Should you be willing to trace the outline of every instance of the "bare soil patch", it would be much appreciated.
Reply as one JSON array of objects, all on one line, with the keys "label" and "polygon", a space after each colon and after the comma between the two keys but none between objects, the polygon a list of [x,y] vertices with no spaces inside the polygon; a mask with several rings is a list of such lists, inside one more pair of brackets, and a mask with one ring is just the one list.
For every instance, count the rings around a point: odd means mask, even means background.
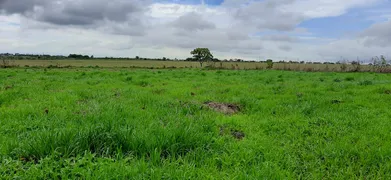
[{"label": "bare soil patch", "polygon": [[209,102],[205,102],[204,104],[208,106],[210,108],[218,112],[225,113],[223,114],[231,115],[239,112],[240,111],[240,107],[238,105],[227,103]]}]

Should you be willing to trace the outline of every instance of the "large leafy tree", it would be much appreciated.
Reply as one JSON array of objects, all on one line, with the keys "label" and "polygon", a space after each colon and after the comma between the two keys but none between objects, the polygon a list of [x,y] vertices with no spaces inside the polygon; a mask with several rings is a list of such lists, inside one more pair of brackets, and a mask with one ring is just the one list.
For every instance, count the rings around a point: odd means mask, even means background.
[{"label": "large leafy tree", "polygon": [[191,50],[191,55],[193,55],[193,58],[200,63],[201,67],[202,67],[204,62],[210,61],[213,60],[213,56],[208,48],[197,48],[192,51]]}]

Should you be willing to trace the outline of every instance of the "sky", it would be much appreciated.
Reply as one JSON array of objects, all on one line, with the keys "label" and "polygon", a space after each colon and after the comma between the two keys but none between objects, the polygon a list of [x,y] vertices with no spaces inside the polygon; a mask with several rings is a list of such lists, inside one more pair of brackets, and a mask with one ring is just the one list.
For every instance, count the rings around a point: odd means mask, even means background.
[{"label": "sky", "polygon": [[190,57],[190,50],[199,47],[208,47],[217,59],[228,59],[264,60],[270,58],[274,60],[317,61],[339,61],[343,59],[350,61],[356,60],[367,61],[372,57],[383,55],[391,57],[391,0],[109,0],[0,0],[0,52],[66,55],[73,53],[91,55],[98,57],[125,57],[176,58],[180,59]]}]

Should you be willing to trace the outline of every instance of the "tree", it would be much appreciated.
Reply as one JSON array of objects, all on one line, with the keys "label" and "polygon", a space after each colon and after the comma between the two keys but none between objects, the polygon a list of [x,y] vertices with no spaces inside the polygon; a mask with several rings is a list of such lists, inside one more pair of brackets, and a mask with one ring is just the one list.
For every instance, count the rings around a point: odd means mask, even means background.
[{"label": "tree", "polygon": [[203,63],[208,61],[213,60],[213,56],[208,48],[198,48],[194,49],[194,50],[190,52],[194,59],[200,63],[201,67],[203,66]]},{"label": "tree", "polygon": [[9,66],[10,62],[9,60],[3,59],[1,64],[0,67],[3,68],[7,68]]},{"label": "tree", "polygon": [[267,65],[267,69],[272,69],[273,68],[273,64],[274,64],[272,59],[269,59],[266,61]]},{"label": "tree", "polygon": [[[67,57],[69,58],[78,59],[88,59],[91,58],[87,55],[75,54],[71,54]],[[45,56],[40,56],[44,59],[45,59]]]},{"label": "tree", "polygon": [[188,59],[187,57],[185,61],[194,61],[194,59],[190,57]]}]

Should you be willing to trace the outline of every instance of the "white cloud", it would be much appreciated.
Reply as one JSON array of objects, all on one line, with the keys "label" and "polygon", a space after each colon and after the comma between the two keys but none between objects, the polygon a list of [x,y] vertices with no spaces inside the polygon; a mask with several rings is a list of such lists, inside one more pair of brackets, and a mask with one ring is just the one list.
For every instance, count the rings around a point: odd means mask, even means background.
[{"label": "white cloud", "polygon": [[360,35],[363,38],[365,38],[365,42],[364,42],[367,47],[372,47],[376,46],[385,47],[391,47],[391,30],[390,32],[391,26],[391,20],[389,20],[389,21],[377,23],[373,25],[369,28],[362,32]]},{"label": "white cloud", "polygon": [[[74,0],[79,6],[75,6],[64,0],[53,1],[35,0],[30,1],[24,0],[27,4],[12,4],[13,0],[6,0],[6,6],[0,6],[0,11],[4,12],[0,19],[0,51],[17,52],[62,54],[75,53],[93,54],[97,56],[143,56],[156,57],[187,58],[192,48],[201,47],[209,47],[218,58],[237,58],[256,59],[260,57],[277,59],[284,58],[306,60],[339,60],[340,56],[352,58],[358,56],[369,57],[386,51],[385,46],[391,41],[389,32],[390,24],[380,22],[364,31],[361,37],[340,39],[318,37],[307,30],[297,26],[302,22],[314,18],[338,16],[347,13],[349,9],[367,6],[383,1],[381,0],[272,0],[257,1],[251,0],[226,0],[221,6],[189,5],[170,3],[154,3],[150,1],[134,0],[120,3],[123,7],[101,0],[101,4],[91,0]],[[53,9],[53,2],[64,2]],[[79,8],[90,6],[85,12]]]},{"label": "white cloud", "polygon": [[375,3],[379,2],[379,0],[342,0],[344,1],[338,0],[300,0],[288,5],[283,5],[284,11],[298,13],[303,13],[304,16],[308,18],[313,18],[330,17],[342,15],[342,14],[347,13],[348,9],[362,7],[374,4]]}]

